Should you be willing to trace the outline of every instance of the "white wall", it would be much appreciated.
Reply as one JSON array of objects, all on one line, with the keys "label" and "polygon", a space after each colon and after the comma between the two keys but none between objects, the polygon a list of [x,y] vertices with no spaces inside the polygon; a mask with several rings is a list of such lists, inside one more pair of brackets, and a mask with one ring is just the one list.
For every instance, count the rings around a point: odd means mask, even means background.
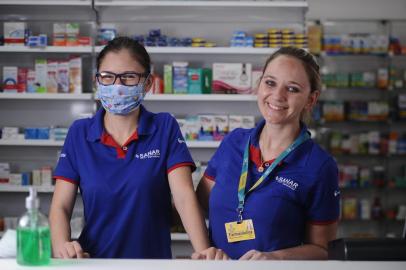
[{"label": "white wall", "polygon": [[401,19],[406,20],[406,0],[308,0],[309,6],[309,10],[307,18],[311,20],[318,19],[358,19],[362,20],[375,19]]}]

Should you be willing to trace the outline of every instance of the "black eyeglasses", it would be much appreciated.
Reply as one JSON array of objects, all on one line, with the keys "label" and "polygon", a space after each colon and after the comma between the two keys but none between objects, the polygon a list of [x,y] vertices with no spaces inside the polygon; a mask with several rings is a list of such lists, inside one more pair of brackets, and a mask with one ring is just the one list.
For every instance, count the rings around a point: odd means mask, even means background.
[{"label": "black eyeglasses", "polygon": [[141,78],[147,78],[149,74],[147,73],[127,72],[119,74],[111,73],[113,72],[109,72],[105,71],[107,72],[100,72],[96,73],[96,77],[98,82],[103,85],[105,85],[105,86],[114,84],[116,82],[117,78],[119,78],[121,83],[126,86],[134,86],[139,84],[141,80]]}]

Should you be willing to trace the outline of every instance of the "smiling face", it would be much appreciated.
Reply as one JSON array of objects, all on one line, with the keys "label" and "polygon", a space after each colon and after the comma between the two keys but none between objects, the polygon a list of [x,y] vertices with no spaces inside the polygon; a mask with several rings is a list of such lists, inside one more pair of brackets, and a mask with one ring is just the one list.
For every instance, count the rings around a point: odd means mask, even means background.
[{"label": "smiling face", "polygon": [[258,105],[261,113],[267,123],[278,125],[295,124],[299,124],[302,114],[306,111],[310,111],[315,103],[320,92],[316,91],[311,92],[310,82],[307,74],[301,60],[295,58],[290,56],[280,55],[271,61],[266,68],[258,88]]}]

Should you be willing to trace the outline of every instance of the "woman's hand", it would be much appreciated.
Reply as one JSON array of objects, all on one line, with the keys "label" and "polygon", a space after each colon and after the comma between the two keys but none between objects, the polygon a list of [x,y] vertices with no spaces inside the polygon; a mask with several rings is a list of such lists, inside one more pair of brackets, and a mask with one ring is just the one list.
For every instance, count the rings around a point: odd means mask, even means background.
[{"label": "woman's hand", "polygon": [[73,241],[69,242],[66,242],[55,248],[57,249],[53,251],[56,253],[54,254],[55,258],[61,258],[65,259],[74,258],[90,258],[89,253],[87,253],[83,251],[81,246],[80,245],[77,241]]},{"label": "woman's hand", "polygon": [[239,258],[239,260],[275,260],[280,259],[272,252],[262,252],[255,250],[251,250],[247,252],[244,255]]},{"label": "woman's hand", "polygon": [[220,249],[217,249],[213,247],[210,247],[210,248],[203,250],[199,252],[196,252],[192,254],[191,258],[197,260],[229,260],[229,256]]}]

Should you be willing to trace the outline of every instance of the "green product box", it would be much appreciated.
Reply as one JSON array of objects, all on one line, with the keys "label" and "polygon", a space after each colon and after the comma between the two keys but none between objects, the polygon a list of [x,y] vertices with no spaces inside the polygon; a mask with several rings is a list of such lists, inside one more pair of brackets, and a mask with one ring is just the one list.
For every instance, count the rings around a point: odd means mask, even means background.
[{"label": "green product box", "polygon": [[189,68],[188,71],[188,93],[191,94],[202,94],[203,92],[203,70],[200,68]]},{"label": "green product box", "polygon": [[202,78],[203,76],[202,83],[202,93],[205,94],[211,94],[212,82],[212,69],[208,68],[204,68],[203,71]]},{"label": "green product box", "polygon": [[164,94],[172,94],[173,92],[173,78],[172,69],[172,65],[167,64],[165,65],[164,66]]}]

